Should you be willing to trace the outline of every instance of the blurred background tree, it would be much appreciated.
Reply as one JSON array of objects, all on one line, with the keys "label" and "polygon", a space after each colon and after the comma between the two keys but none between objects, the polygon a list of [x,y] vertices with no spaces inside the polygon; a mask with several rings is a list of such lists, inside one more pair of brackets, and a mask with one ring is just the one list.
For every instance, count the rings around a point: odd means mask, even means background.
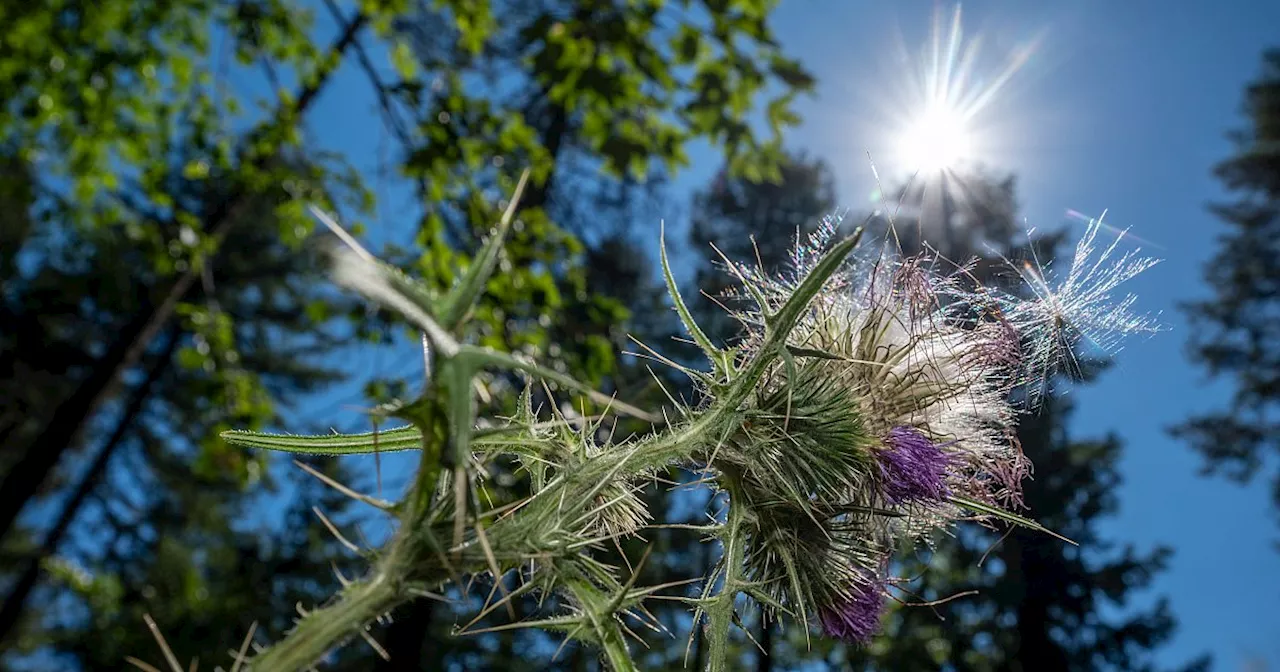
[{"label": "blurred background tree", "polygon": [[[1205,267],[1205,278],[1212,293],[1211,298],[1187,304],[1184,309],[1193,324],[1190,346],[1193,358],[1213,376],[1225,376],[1235,385],[1231,407],[1194,418],[1175,428],[1173,433],[1187,440],[1204,458],[1204,471],[1242,482],[1249,482],[1267,461],[1267,454],[1280,452],[1280,420],[1276,417],[1280,404],[1280,48],[1263,53],[1261,74],[1245,89],[1243,107],[1247,125],[1229,136],[1236,146],[1236,154],[1218,164],[1213,172],[1234,201],[1213,204],[1209,210],[1228,227],[1218,238],[1218,250]],[[1272,497],[1280,513],[1280,472],[1272,477]]]},{"label": "blurred background tree", "polygon": [[[329,45],[312,44],[307,17],[282,3],[54,3],[5,7],[6,49],[0,60],[0,147],[4,147],[6,212],[3,308],[6,326],[0,362],[0,438],[4,444],[0,507],[5,582],[0,624],[8,664],[47,669],[120,669],[124,655],[154,646],[139,620],[145,611],[174,626],[172,641],[185,655],[207,650],[212,639],[238,640],[253,619],[282,629],[294,601],[323,599],[329,586],[315,583],[337,543],[299,527],[294,535],[269,534],[251,520],[286,475],[273,475],[267,458],[230,449],[216,438],[221,429],[279,422],[281,404],[332,379],[331,371],[316,360],[344,338],[329,322],[343,304],[322,290],[320,268],[300,245],[313,226],[301,203],[368,199],[341,161],[302,149],[302,121],[367,17],[346,25]],[[233,59],[297,79],[262,96],[239,95],[225,80]],[[294,509],[323,501],[309,488],[285,488]],[[340,477],[341,465],[323,467]]]}]

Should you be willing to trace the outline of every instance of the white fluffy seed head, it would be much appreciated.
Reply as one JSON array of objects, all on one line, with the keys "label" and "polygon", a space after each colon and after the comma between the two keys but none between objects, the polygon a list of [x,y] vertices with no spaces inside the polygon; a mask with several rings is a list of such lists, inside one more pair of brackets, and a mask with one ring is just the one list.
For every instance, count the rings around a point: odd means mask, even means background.
[{"label": "white fluffy seed head", "polygon": [[1115,299],[1117,287],[1159,263],[1158,259],[1141,255],[1137,248],[1117,254],[1117,248],[1126,236],[1123,231],[1106,247],[1100,248],[1095,244],[1103,221],[1099,218],[1091,221],[1077,244],[1066,277],[1058,277],[1051,266],[1036,259],[1020,264],[1010,263],[1022,282],[1021,290],[1030,296],[992,292],[989,299],[997,304],[1024,340],[1023,380],[1031,406],[1038,405],[1056,374],[1077,375],[1082,371],[1076,355],[1081,348],[1092,349],[1104,356],[1112,356],[1119,352],[1125,339],[1130,336],[1155,333],[1163,329],[1157,316],[1134,313],[1135,295],[1127,294]]}]

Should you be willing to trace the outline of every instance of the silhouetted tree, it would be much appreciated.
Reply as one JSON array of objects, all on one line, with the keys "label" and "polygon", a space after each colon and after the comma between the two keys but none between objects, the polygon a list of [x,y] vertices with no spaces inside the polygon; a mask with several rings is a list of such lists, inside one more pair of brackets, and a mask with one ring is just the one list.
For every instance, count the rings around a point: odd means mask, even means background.
[{"label": "silhouetted tree", "polygon": [[[258,226],[225,243],[209,263],[203,284],[179,310],[184,319],[170,325],[140,360],[139,373],[82,440],[85,459],[70,466],[52,490],[52,521],[32,530],[38,544],[14,552],[0,616],[11,651],[44,651],[82,669],[119,669],[125,655],[139,655],[153,646],[141,616],[148,612],[163,624],[169,644],[185,658],[207,653],[214,642],[237,642],[253,620],[275,634],[287,629],[293,604],[320,602],[336,584],[329,560],[343,561],[340,545],[311,521],[310,505],[319,504],[339,518],[348,502],[304,483],[289,486],[299,492],[279,514],[294,531],[274,529],[278,523],[247,526],[265,499],[245,493],[248,485],[270,485],[298,478],[271,468],[274,461],[224,445],[216,434],[230,427],[281,422],[280,405],[333,380],[334,372],[316,361],[343,341],[330,323],[346,303],[324,293],[322,269],[316,256],[281,242],[270,225],[277,203],[258,200],[242,213]],[[56,323],[36,320],[33,329],[63,324],[63,330],[6,351],[31,371],[59,366],[39,343],[62,343],[82,361],[93,361],[93,349],[111,338],[111,327],[133,314],[138,296],[165,279],[147,271],[147,251],[117,227],[82,230],[67,241],[26,246],[35,270],[5,279],[14,309],[37,314],[59,296],[68,306]],[[172,184],[168,193],[177,201],[203,196],[216,202],[218,189]],[[22,389],[23,377],[0,378],[5,388]],[[318,467],[342,480],[341,465],[332,463]],[[21,632],[13,632],[25,610],[29,615]]]},{"label": "silhouetted tree", "polygon": [[[1218,237],[1218,250],[1205,267],[1205,275],[1212,297],[1184,306],[1193,326],[1190,342],[1192,357],[1213,375],[1231,378],[1236,389],[1229,407],[1193,418],[1173,430],[1204,456],[1206,473],[1219,474],[1240,482],[1248,482],[1266,462],[1267,453],[1280,453],[1280,310],[1280,48],[1264,53],[1261,75],[1246,88],[1243,102],[1247,126],[1230,135],[1237,147],[1235,155],[1215,166],[1214,174],[1235,200],[1211,205],[1211,212],[1228,227]],[[1280,472],[1272,476],[1273,499],[1280,512]]]}]

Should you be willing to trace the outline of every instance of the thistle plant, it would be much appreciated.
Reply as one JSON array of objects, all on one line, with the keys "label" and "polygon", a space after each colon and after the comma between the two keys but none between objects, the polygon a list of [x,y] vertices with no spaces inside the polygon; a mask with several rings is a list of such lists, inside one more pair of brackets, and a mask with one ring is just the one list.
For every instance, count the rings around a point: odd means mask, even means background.
[{"label": "thistle plant", "polygon": [[[533,405],[532,385],[584,395],[614,413],[658,421],[652,413],[610,398],[534,361],[468,343],[467,315],[499,261],[523,180],[509,207],[455,287],[439,295],[378,260],[349,237],[333,257],[335,282],[396,313],[422,332],[430,354],[428,383],[422,397],[378,409],[378,415],[405,421],[401,427],[363,434],[313,437],[230,432],[223,438],[245,448],[338,455],[398,450],[421,450],[419,469],[402,501],[386,502],[331,484],[398,519],[396,531],[381,548],[367,550],[369,569],[326,603],[303,613],[290,632],[246,661],[253,670],[305,670],[348,639],[363,637],[379,652],[368,625],[408,601],[492,586],[475,623],[521,597],[552,598],[562,613],[496,628],[537,627],[595,648],[613,670],[635,669],[628,642],[637,626],[657,626],[644,602],[679,586],[636,586],[638,571],[624,572],[601,559],[614,541],[656,524],[636,493],[661,470],[675,466],[704,474],[728,506],[700,531],[723,552],[697,594],[663,596],[685,601],[708,638],[710,670],[729,669],[728,643],[745,607],[858,644],[875,636],[894,581],[889,575],[892,558],[958,523],[1014,524],[1054,534],[1018,513],[1020,484],[1031,469],[1012,437],[1021,409],[1013,392],[1048,361],[1043,339],[1052,338],[1036,303],[1057,295],[1035,292],[1025,299],[979,286],[961,269],[930,255],[908,258],[858,248],[862,229],[840,239],[834,217],[797,246],[790,271],[781,278],[725,259],[751,306],[737,313],[747,336],[734,347],[715,346],[692,319],[674,280],[664,244],[660,258],[672,305],[708,363],[697,369],[662,359],[691,378],[702,393],[698,406],[681,405],[650,434],[622,441],[602,440],[605,418],[544,418]],[[529,382],[512,418],[478,418],[476,378],[484,370],[521,375]],[[527,474],[531,493],[520,501],[494,507],[482,497],[492,464],[500,460]],[[1094,291],[1067,284],[1089,300],[1059,301],[1055,325],[1071,324],[1073,305],[1090,317],[1123,272],[1094,269],[1070,276],[1086,283],[1099,272],[1106,280]],[[503,577],[520,579],[509,592]]]}]

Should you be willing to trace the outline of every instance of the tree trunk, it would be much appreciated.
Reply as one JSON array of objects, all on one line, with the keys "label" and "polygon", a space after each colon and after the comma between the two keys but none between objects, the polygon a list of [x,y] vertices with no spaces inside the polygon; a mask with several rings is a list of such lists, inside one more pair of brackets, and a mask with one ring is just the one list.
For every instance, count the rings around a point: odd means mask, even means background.
[{"label": "tree trunk", "polygon": [[[160,303],[142,311],[133,319],[85,381],[61,404],[22,458],[0,484],[0,539],[7,535],[26,503],[35,496],[64,453],[72,446],[85,426],[102,403],[111,396],[123,372],[134,367],[159,332],[170,319],[178,304],[198,279],[197,269],[193,266],[176,279]],[[205,219],[205,229],[218,245],[225,237],[249,195],[241,185],[237,186]],[[296,104],[279,112],[274,123],[295,123],[311,104],[336,68],[324,70],[313,84],[302,89],[296,97]],[[341,55],[348,49],[369,18],[362,12],[351,20],[330,52]],[[274,157],[264,156],[257,159],[259,167]],[[268,131],[271,126],[263,126],[255,135]]]},{"label": "tree trunk", "polygon": [[1066,672],[1069,668],[1064,649],[1051,637],[1050,628],[1049,605],[1055,600],[1054,596],[1044,594],[1038,586],[1045,585],[1037,580],[1038,566],[1037,550],[1040,544],[1014,539],[1011,550],[1018,555],[1019,575],[1025,588],[1025,593],[1017,608],[1017,626],[1018,648],[1009,668],[1019,672]]},{"label": "tree trunk", "polygon": [[145,309],[122,329],[118,338],[85,380],[80,383],[70,397],[58,406],[53,415],[22,456],[0,483],[0,539],[8,534],[27,501],[36,495],[61,456],[77,437],[84,422],[105,396],[129,355],[133,345],[141,341],[149,319],[156,312]]},{"label": "tree trunk", "polygon": [[170,328],[167,343],[148,371],[145,378],[133,391],[111,435],[104,444],[64,505],[54,524],[48,531],[39,549],[25,561],[21,573],[0,607],[0,642],[5,641],[15,630],[28,598],[38,582],[41,559],[54,555],[82,505],[99,483],[112,457],[150,398],[151,389],[168,368],[181,339],[181,330]]}]

